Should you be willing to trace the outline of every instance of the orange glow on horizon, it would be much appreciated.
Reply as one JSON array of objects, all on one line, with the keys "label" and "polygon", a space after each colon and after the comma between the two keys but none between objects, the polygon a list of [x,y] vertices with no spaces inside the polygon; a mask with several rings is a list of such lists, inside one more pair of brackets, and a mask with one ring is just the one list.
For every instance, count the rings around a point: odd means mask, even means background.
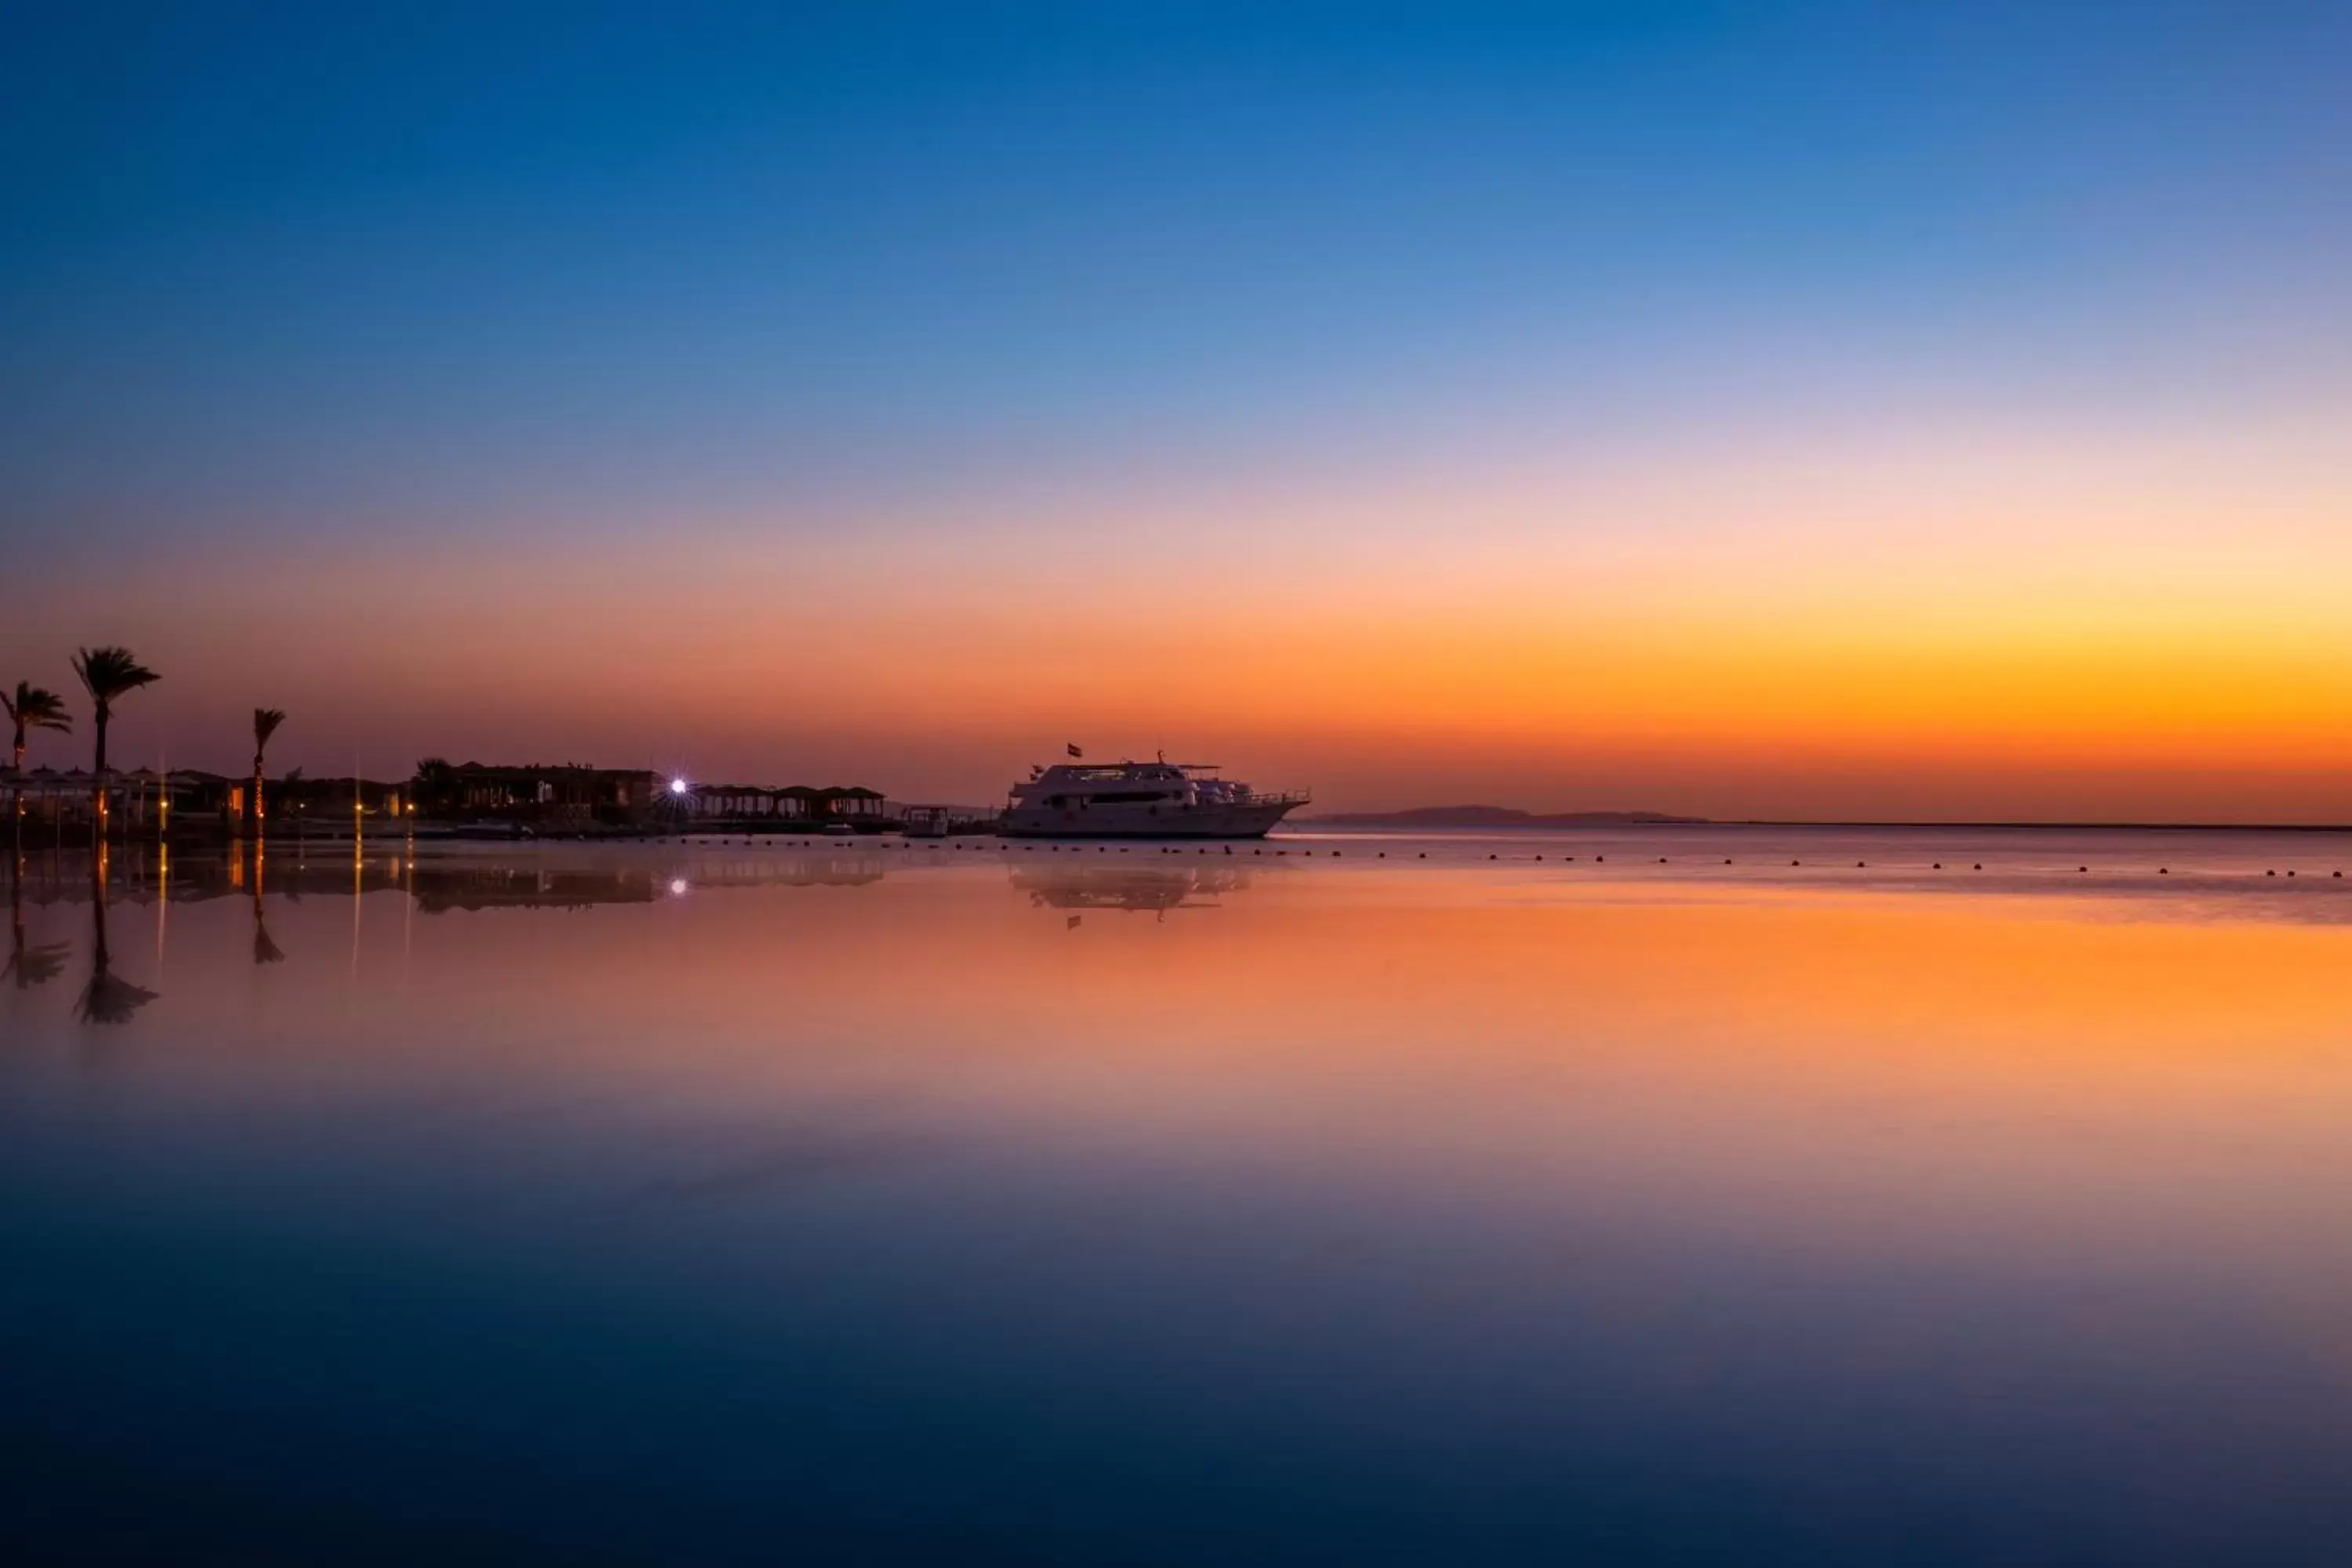
[{"label": "orange glow on horizon", "polygon": [[1973,454],[1970,486],[1906,502],[1903,476],[1932,470],[1937,451],[1916,441],[1856,465],[1769,454],[1575,479],[1500,471],[1485,480],[1164,495],[1101,520],[1076,502],[1045,518],[894,519],[786,543],[759,519],[704,522],[691,550],[619,541],[478,550],[460,573],[427,550],[370,561],[365,599],[293,584],[325,574],[326,556],[223,574],[194,595],[184,572],[99,578],[4,635],[18,664],[108,627],[158,626],[173,637],[139,637],[171,682],[121,722],[132,755],[143,724],[196,765],[237,708],[265,700],[293,708],[286,762],[397,777],[420,755],[578,759],[779,781],[858,779],[901,797],[982,802],[1066,738],[1119,752],[1207,754],[1262,784],[1312,784],[1325,810],[1481,801],[1544,810],[1643,808],[1730,818],[2341,821],[2352,816],[2352,659],[2336,592],[2352,575],[2352,540],[2320,521],[2352,504],[2296,439],[2269,469],[2261,447],[2132,465],[2120,443],[2068,467],[2050,442]]}]

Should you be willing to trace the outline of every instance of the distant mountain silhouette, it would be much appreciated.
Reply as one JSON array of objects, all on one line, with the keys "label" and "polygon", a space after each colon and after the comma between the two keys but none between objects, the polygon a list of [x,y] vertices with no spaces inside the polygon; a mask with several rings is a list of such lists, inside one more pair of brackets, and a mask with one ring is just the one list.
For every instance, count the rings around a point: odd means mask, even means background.
[{"label": "distant mountain silhouette", "polygon": [[1474,828],[1571,827],[1706,824],[1709,819],[1647,812],[1620,812],[1609,811],[1539,814],[1493,805],[1465,805],[1420,807],[1389,812],[1327,815],[1305,820],[1326,826],[1416,828],[1469,827]]}]

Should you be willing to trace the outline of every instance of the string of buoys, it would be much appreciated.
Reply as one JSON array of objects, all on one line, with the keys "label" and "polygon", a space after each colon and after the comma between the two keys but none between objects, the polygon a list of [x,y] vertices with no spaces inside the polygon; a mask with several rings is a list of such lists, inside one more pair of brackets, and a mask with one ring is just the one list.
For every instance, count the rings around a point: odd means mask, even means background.
[{"label": "string of buoys", "polygon": [[[654,837],[637,841],[653,845],[762,849],[783,847],[804,848],[814,847],[816,841],[760,835],[713,837],[688,835]],[[1009,850],[1012,845],[958,842],[935,845],[886,839],[877,847],[884,850],[940,849],[963,852],[984,851],[992,847]],[[1535,851],[1528,858],[1535,863],[1577,864],[1580,856]],[[2264,879],[2298,879],[2302,868],[2271,867],[2263,869]],[[1083,854],[1088,846],[1049,844],[1043,847],[1050,853]],[[1133,853],[1131,846],[1094,845],[1097,855]],[[2324,873],[2315,869],[2312,875],[2343,882],[2347,873],[2342,869],[2331,869]],[[1182,845],[1155,847],[1162,855],[1181,855]],[[1304,858],[1315,858],[1317,848],[1297,846],[1295,852]],[[1218,846],[1216,852],[1228,857],[1237,852],[1232,844]],[[1294,847],[1272,847],[1274,856],[1289,857]],[[1326,851],[1331,859],[1345,858],[1345,850],[1334,847]],[[1856,869],[1869,869],[1873,862],[1862,858],[1853,863]],[[2092,868],[2086,862],[2074,867],[2077,875],[2089,875]],[[2168,864],[2155,868],[2158,876],[2170,877],[2172,868]],[[1981,872],[1987,868],[1984,861],[1969,862],[1970,870]],[[1212,852],[1208,846],[1194,846],[1195,856],[1206,856]],[[1035,853],[1040,846],[1026,843],[1019,847],[1024,853]],[[1657,865],[1672,865],[1671,856],[1660,855],[1654,859]],[[1250,854],[1262,857],[1270,851],[1265,847],[1253,847]],[[1387,849],[1374,850],[1374,858],[1384,860],[1391,858]],[[1947,868],[1945,861],[1935,860],[1929,869],[1940,872]],[[1724,857],[1720,863],[1727,868],[1738,864],[1737,857]],[[1416,850],[1413,857],[1425,861],[1431,858],[1431,851]],[[1498,850],[1486,856],[1490,862],[1498,863],[1504,858]],[[1591,858],[1595,865],[1606,864],[1607,856],[1597,854]],[[1790,868],[1802,868],[1802,858],[1791,858]]]}]

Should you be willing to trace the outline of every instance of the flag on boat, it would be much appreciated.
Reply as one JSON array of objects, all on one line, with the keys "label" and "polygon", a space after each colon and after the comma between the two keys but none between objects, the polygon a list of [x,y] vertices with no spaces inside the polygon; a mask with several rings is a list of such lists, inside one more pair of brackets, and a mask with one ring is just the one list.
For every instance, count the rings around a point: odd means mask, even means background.
[{"label": "flag on boat", "polygon": [[1066,752],[1072,759],[1079,759],[1083,757],[1083,751],[1076,743],[1066,743]]}]

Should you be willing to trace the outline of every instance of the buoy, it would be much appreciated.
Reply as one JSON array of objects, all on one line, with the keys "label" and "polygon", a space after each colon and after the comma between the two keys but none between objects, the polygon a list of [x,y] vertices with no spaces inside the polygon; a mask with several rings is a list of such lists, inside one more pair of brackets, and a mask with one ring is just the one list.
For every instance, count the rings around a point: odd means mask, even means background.
[{"label": "buoy", "polygon": [[2168,875],[2168,868],[2159,868],[2159,875]]},{"label": "buoy", "polygon": [[1666,857],[1660,857],[1657,863],[1664,864],[1668,863]]},{"label": "buoy", "polygon": [[1801,861],[1797,859],[1792,859],[1790,863],[1791,867],[1796,867],[1801,865]]},{"label": "buoy", "polygon": [[1497,855],[1491,853],[1489,857],[1490,861],[1495,860],[1498,858]]},{"label": "buoy", "polygon": [[1539,853],[1534,857],[1536,861],[1540,862],[1543,860],[1543,856]]},{"label": "buoy", "polygon": [[1727,866],[1733,864],[1733,860],[1727,857],[1723,863]]},{"label": "buoy", "polygon": [[1378,852],[1377,858],[1385,858],[1385,852]]},{"label": "buoy", "polygon": [[1865,868],[1865,862],[1857,860],[1856,865],[1857,868]]},{"label": "buoy", "polygon": [[1427,858],[1427,852],[1421,852],[1419,858]]},{"label": "buoy", "polygon": [[2275,869],[2270,869],[2265,872],[2266,877],[2275,878],[2276,874]]},{"label": "buoy", "polygon": [[2087,865],[2083,866],[2078,866],[2078,872],[2087,873]]}]

